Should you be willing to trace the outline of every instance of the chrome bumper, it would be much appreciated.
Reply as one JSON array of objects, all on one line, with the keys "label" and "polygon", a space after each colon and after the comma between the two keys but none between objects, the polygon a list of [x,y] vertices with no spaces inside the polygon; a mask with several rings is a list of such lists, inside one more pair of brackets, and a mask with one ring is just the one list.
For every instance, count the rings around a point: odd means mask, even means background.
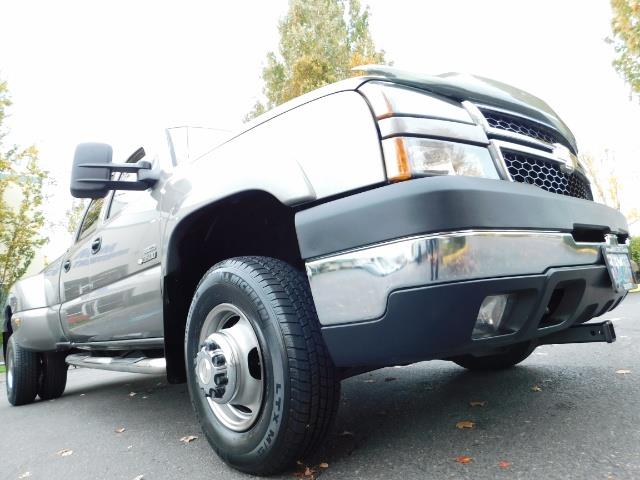
[{"label": "chrome bumper", "polygon": [[411,287],[496,277],[540,274],[552,267],[588,265],[602,263],[600,243],[575,242],[571,234],[558,232],[510,231],[465,231],[405,238],[320,258],[306,262],[306,269],[320,322],[324,326],[376,319],[383,315],[389,294],[395,290]]}]

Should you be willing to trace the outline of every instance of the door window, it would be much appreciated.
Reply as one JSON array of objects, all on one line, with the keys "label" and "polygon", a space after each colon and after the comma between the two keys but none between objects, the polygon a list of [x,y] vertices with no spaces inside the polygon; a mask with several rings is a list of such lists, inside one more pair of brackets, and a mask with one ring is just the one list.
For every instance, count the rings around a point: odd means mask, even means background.
[{"label": "door window", "polygon": [[81,226],[79,231],[78,240],[83,239],[91,233],[97,228],[97,222],[105,199],[100,199],[96,199],[91,202],[86,212]]},{"label": "door window", "polygon": [[[132,201],[131,194],[138,192],[132,191],[134,192],[123,190],[115,190],[111,198],[111,201],[107,215],[107,218],[112,218],[116,216],[126,205]],[[134,173],[122,173],[118,179],[120,181],[134,181],[137,179],[137,175]]]}]

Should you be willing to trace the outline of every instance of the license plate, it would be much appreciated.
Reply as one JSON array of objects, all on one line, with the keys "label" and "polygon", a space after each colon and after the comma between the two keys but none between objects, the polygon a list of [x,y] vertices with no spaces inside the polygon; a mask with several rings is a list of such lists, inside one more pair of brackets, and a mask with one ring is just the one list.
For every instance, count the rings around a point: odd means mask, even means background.
[{"label": "license plate", "polygon": [[631,264],[627,246],[614,246],[606,245],[602,247],[603,249],[603,255],[607,266],[614,290],[619,293],[634,289],[637,286]]}]

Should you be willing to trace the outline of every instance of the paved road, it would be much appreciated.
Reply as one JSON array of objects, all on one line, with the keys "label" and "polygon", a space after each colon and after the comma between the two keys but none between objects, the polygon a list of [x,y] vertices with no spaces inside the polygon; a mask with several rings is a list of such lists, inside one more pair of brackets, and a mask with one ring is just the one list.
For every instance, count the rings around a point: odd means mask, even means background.
[{"label": "paved road", "polygon": [[[522,366],[496,374],[471,374],[448,362],[433,362],[400,368],[391,368],[345,381],[341,408],[333,434],[314,462],[327,462],[330,467],[322,471],[322,479],[512,479],[516,478],[640,479],[640,294],[634,294],[606,318],[614,318],[619,340],[612,345],[601,344],[540,347]],[[29,471],[31,479],[132,479],[141,474],[146,479],[249,479],[220,463],[201,437],[186,446],[178,440],[185,435],[201,435],[191,411],[185,385],[170,386],[161,378],[79,369],[70,371],[67,393],[58,400],[17,408],[8,407],[3,386],[0,395],[0,479],[16,479]],[[457,421],[472,420],[476,426],[470,430],[456,429]],[[474,459],[468,464],[457,464],[454,458],[465,455]],[[488,401],[485,407],[470,407],[469,401]],[[74,454],[64,457],[56,454],[63,449],[72,449]],[[505,470],[497,466],[500,460],[511,463]],[[630,374],[615,373],[621,369],[631,370]],[[114,431],[120,427],[127,428],[122,434]],[[542,391],[531,391],[536,384]]]}]

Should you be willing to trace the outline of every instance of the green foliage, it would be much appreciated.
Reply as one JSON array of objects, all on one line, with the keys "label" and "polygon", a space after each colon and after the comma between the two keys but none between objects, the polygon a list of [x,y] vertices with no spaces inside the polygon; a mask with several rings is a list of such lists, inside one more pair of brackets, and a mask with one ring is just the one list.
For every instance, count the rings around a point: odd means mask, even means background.
[{"label": "green foliage", "polygon": [[77,230],[82,219],[83,214],[86,206],[86,202],[82,199],[74,199],[71,208],[66,211],[67,220],[66,227],[67,231],[71,234],[75,234]]},{"label": "green foliage", "polygon": [[[7,293],[12,284],[24,274],[35,255],[36,250],[47,241],[40,234],[40,230],[44,224],[44,216],[42,211],[43,195],[43,185],[48,173],[40,169],[38,161],[38,152],[35,146],[23,148],[14,145],[6,148],[3,141],[6,134],[2,124],[6,114],[6,108],[11,105],[6,82],[0,82],[0,302],[4,302]],[[14,205],[9,205],[8,200],[9,195],[17,199]]]},{"label": "green foliage", "polygon": [[613,63],[616,69],[630,85],[633,92],[640,93],[640,0],[611,0],[613,15],[611,23],[613,37],[610,41],[613,43],[617,56]]},{"label": "green foliage", "polygon": [[268,53],[266,65],[262,74],[264,85],[263,91],[267,102],[258,102],[244,120],[249,120],[274,107],[303,94],[327,84],[353,76],[351,69],[357,65],[386,63],[384,51],[377,51],[369,31],[369,9],[361,7],[359,0],[290,0],[288,14],[279,22],[280,41],[278,54],[272,52]]},{"label": "green foliage", "polygon": [[640,237],[636,237],[631,239],[630,244],[630,254],[633,261],[635,261],[640,267]]}]

